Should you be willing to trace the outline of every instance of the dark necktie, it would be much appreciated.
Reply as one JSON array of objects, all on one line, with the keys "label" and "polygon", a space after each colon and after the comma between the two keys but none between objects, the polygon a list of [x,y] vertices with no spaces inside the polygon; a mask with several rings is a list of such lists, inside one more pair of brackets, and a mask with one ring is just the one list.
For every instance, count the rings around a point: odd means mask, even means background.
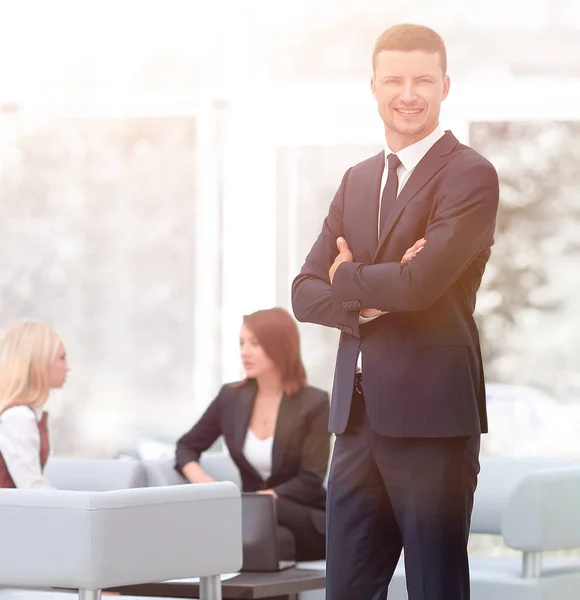
[{"label": "dark necktie", "polygon": [[397,168],[402,164],[400,160],[396,155],[391,153],[387,157],[388,172],[387,179],[381,198],[380,213],[380,234],[382,234],[385,223],[391,210],[395,204],[398,192],[398,181]]}]

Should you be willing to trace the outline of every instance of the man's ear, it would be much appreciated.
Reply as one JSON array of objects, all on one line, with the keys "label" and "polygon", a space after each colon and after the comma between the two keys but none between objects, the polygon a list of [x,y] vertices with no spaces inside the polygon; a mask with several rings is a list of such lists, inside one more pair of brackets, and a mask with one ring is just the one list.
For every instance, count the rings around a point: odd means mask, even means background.
[{"label": "man's ear", "polygon": [[376,80],[374,74],[373,75],[370,80],[370,83],[371,91],[376,100]]},{"label": "man's ear", "polygon": [[444,77],[444,85],[443,89],[442,100],[446,99],[449,93],[450,87],[450,79],[449,75],[446,74]]}]

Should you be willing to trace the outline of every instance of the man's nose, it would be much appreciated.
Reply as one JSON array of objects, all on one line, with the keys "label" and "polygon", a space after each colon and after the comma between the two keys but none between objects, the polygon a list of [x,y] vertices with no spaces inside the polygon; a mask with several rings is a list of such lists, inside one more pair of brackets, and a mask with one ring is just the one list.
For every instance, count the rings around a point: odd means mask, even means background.
[{"label": "man's nose", "polygon": [[400,98],[403,102],[407,103],[411,103],[415,98],[416,93],[414,83],[411,81],[407,81],[402,86],[400,94]]}]

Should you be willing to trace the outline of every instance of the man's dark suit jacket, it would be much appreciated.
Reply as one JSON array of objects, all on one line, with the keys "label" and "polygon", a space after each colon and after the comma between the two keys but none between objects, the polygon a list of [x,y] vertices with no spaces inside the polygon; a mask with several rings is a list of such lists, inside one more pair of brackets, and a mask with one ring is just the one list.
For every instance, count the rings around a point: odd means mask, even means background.
[{"label": "man's dark suit jacket", "polygon": [[254,380],[249,380],[240,386],[225,385],[197,423],[177,441],[176,467],[180,472],[185,464],[192,461],[199,462],[200,455],[206,450],[222,435],[233,460],[239,469],[244,493],[266,489],[272,489],[280,496],[319,510],[325,510],[326,494],[323,484],[330,453],[330,436],[327,429],[329,410],[329,400],[327,392],[308,386],[294,396],[284,395],[281,401],[274,436],[272,452],[272,474],[265,483],[253,466],[248,462],[243,453],[243,447],[253,407],[257,386]]},{"label": "man's dark suit jacket", "polygon": [[[330,431],[342,433],[347,425],[358,353],[362,350],[364,395],[370,423],[378,434],[396,437],[447,437],[476,435],[487,430],[484,378],[478,332],[473,316],[476,296],[493,241],[499,194],[498,176],[493,166],[477,152],[459,142],[449,131],[432,146],[412,173],[393,206],[379,240],[377,232],[379,189],[384,167],[384,152],[347,170],[319,236],[292,286],[292,301],[296,319],[341,329],[330,414]],[[354,262],[340,265],[330,286],[328,271],[338,253],[335,239],[343,235],[353,254]],[[359,311],[364,308],[375,308],[391,313],[359,326]],[[404,252],[423,236],[427,245],[411,262],[400,264]]]}]

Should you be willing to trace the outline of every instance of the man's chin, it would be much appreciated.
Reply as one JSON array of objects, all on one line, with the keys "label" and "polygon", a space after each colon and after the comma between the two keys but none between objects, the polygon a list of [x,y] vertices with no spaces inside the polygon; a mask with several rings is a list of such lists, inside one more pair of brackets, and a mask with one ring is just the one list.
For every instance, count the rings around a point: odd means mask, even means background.
[{"label": "man's chin", "polygon": [[400,135],[405,136],[413,137],[421,134],[425,131],[425,127],[424,123],[395,123],[392,129]]}]

